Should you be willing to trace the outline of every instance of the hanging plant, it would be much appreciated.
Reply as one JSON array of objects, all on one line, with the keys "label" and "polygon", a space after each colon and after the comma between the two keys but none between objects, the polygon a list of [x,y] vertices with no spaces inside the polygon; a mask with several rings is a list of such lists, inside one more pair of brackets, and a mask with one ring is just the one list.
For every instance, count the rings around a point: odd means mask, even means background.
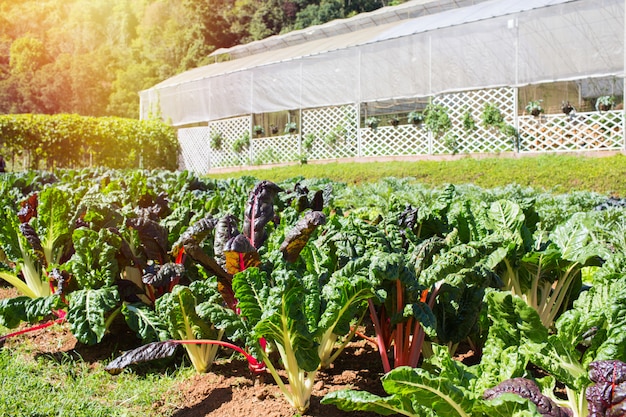
[{"label": "hanging plant", "polygon": [[597,111],[608,111],[612,109],[612,108],[615,104],[615,98],[612,96],[602,96],[597,99],[595,107]]},{"label": "hanging plant", "polygon": [[447,108],[441,105],[431,104],[426,107],[425,112],[424,122],[428,130],[432,133],[437,137],[441,136],[441,135],[446,133],[451,127],[451,122],[449,117]]},{"label": "hanging plant", "polygon": [[494,127],[499,128],[502,123],[504,123],[504,119],[498,107],[490,103],[486,103],[484,107],[481,116],[482,123],[485,128]]},{"label": "hanging plant", "polygon": [[443,140],[444,145],[451,153],[455,154],[458,152],[458,148],[459,144],[458,141],[458,137],[457,135],[452,133],[453,132],[447,132],[444,137]]},{"label": "hanging plant", "polygon": [[223,135],[219,132],[212,132],[210,139],[211,148],[218,151],[222,149],[223,139]]},{"label": "hanging plant", "polygon": [[570,101],[563,101],[562,104],[562,111],[565,115],[569,115],[571,112],[575,110],[573,106],[568,102]]},{"label": "hanging plant", "polygon": [[421,112],[413,111],[407,114],[407,122],[415,126],[419,126],[423,122],[424,118],[423,114]]},{"label": "hanging plant", "polygon": [[297,131],[297,124],[294,122],[289,122],[285,124],[284,131],[285,134],[295,134]]},{"label": "hanging plant", "polygon": [[274,135],[278,133],[279,129],[278,127],[274,125],[270,125],[270,131],[272,135]]},{"label": "hanging plant", "polygon": [[528,103],[525,108],[526,112],[530,114],[535,117],[539,116],[540,114],[544,112],[544,110],[541,105],[542,100],[533,100]]},{"label": "hanging plant", "polygon": [[471,113],[468,109],[463,115],[462,122],[463,129],[467,132],[472,132],[476,130],[476,124],[474,119]]},{"label": "hanging plant", "polygon": [[312,150],[314,139],[315,141],[315,135],[312,133],[308,133],[303,137],[302,142],[302,148],[308,152]]},{"label": "hanging plant", "polygon": [[400,120],[396,117],[391,117],[389,120],[389,124],[394,127],[397,127],[399,124]]},{"label": "hanging plant", "polygon": [[365,121],[365,125],[371,129],[374,130],[376,130],[380,122],[380,119],[372,116],[373,117],[368,117]]},{"label": "hanging plant", "polygon": [[253,128],[253,130],[257,137],[258,137],[262,136],[265,132],[265,131],[262,125],[255,125]]},{"label": "hanging plant", "polygon": [[236,153],[240,153],[245,149],[249,147],[250,143],[250,136],[248,132],[244,132],[233,144],[233,149]]}]

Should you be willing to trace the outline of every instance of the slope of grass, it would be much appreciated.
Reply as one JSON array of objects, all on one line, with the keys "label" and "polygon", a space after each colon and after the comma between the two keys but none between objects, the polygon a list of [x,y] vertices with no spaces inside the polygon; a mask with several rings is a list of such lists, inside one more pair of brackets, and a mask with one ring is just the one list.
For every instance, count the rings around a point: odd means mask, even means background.
[{"label": "slope of grass", "polygon": [[374,182],[385,177],[411,177],[420,183],[436,186],[448,183],[461,184],[470,183],[486,188],[502,186],[513,183],[541,190],[547,190],[561,193],[584,190],[626,196],[626,156],[622,154],[603,157],[592,157],[565,155],[546,155],[529,157],[509,158],[499,157],[479,159],[464,157],[450,161],[435,161],[431,160],[411,162],[401,161],[384,162],[309,164],[263,169],[249,170],[209,175],[215,178],[224,178],[248,175],[277,182],[298,176],[303,176],[307,178],[321,177],[352,184],[367,182]]}]

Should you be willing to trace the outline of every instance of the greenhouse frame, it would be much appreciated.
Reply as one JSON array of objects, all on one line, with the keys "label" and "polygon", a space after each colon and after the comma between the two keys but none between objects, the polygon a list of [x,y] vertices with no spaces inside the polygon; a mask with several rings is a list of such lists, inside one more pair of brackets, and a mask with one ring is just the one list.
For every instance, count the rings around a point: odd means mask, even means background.
[{"label": "greenhouse frame", "polygon": [[211,64],[179,74],[140,93],[142,119],[158,115],[177,128],[181,151],[181,168],[204,174],[220,168],[300,161],[427,156],[447,154],[624,151],[624,81],[626,25],[624,0],[417,0],[214,52]]}]

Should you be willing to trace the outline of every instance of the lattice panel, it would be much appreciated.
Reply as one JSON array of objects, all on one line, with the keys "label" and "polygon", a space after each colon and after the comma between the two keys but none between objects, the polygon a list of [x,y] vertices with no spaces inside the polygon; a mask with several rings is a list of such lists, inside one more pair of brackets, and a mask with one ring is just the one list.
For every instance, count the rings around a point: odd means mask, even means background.
[{"label": "lattice panel", "polygon": [[245,149],[238,153],[233,148],[234,142],[246,135],[250,136],[251,124],[251,116],[242,117],[220,120],[209,122],[209,139],[215,133],[220,133],[222,136],[222,145],[220,150],[211,149],[210,160],[210,168],[248,165],[250,162],[250,149]]},{"label": "lattice panel", "polygon": [[569,151],[612,150],[620,149],[624,146],[623,115],[621,111],[578,113],[571,117],[566,115],[541,115],[540,117],[524,116],[519,116],[520,152]]},{"label": "lattice panel", "polygon": [[[515,92],[513,88],[498,88],[454,93],[433,97],[433,103],[445,106],[448,110],[448,114],[453,127],[447,132],[446,137],[433,138],[432,154],[447,153],[477,153],[514,151],[514,141],[504,135],[497,129],[490,129],[482,126],[481,117],[485,104],[495,105],[503,115],[506,123],[514,125],[515,101]],[[463,126],[463,118],[468,111],[474,121],[475,129],[468,131]]]},{"label": "lattice panel", "polygon": [[256,139],[252,139],[251,144],[251,164],[256,165],[274,164],[278,163],[299,160],[300,150],[299,135],[285,135],[283,136],[262,138]]},{"label": "lattice panel", "polygon": [[303,146],[303,152],[309,160],[315,160],[353,157],[357,155],[357,109],[355,105],[340,106],[303,110],[301,134],[304,143],[311,142],[310,150]]},{"label": "lattice panel", "polygon": [[186,170],[199,174],[207,174],[210,168],[209,160],[212,150],[209,143],[209,130],[205,127],[196,127],[194,128],[186,128],[178,130],[178,139],[181,149],[182,166],[178,168]]},{"label": "lattice panel", "polygon": [[379,127],[375,130],[368,128],[360,129],[361,143],[361,156],[389,156],[412,155],[424,155],[429,153],[429,133],[423,126],[419,127],[411,125],[400,125],[396,127],[390,126]]}]

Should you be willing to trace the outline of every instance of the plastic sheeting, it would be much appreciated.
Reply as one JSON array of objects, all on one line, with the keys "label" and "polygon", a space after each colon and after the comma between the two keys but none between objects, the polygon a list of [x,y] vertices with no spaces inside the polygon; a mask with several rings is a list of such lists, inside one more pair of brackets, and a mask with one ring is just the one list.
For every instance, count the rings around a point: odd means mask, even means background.
[{"label": "plastic sheeting", "polygon": [[[326,28],[326,34],[304,42],[301,33],[298,41],[278,43],[285,47],[262,48],[263,41],[255,42],[253,54],[240,54],[240,58],[213,64],[182,73],[140,93],[142,118],[156,112],[177,127],[241,115],[411,97],[424,97],[446,92],[609,76],[624,77],[624,0],[492,0],[441,12],[357,29],[332,31],[331,23],[313,29]],[[267,40],[268,44],[276,45],[277,40]],[[334,25],[346,25],[343,20]]]}]

